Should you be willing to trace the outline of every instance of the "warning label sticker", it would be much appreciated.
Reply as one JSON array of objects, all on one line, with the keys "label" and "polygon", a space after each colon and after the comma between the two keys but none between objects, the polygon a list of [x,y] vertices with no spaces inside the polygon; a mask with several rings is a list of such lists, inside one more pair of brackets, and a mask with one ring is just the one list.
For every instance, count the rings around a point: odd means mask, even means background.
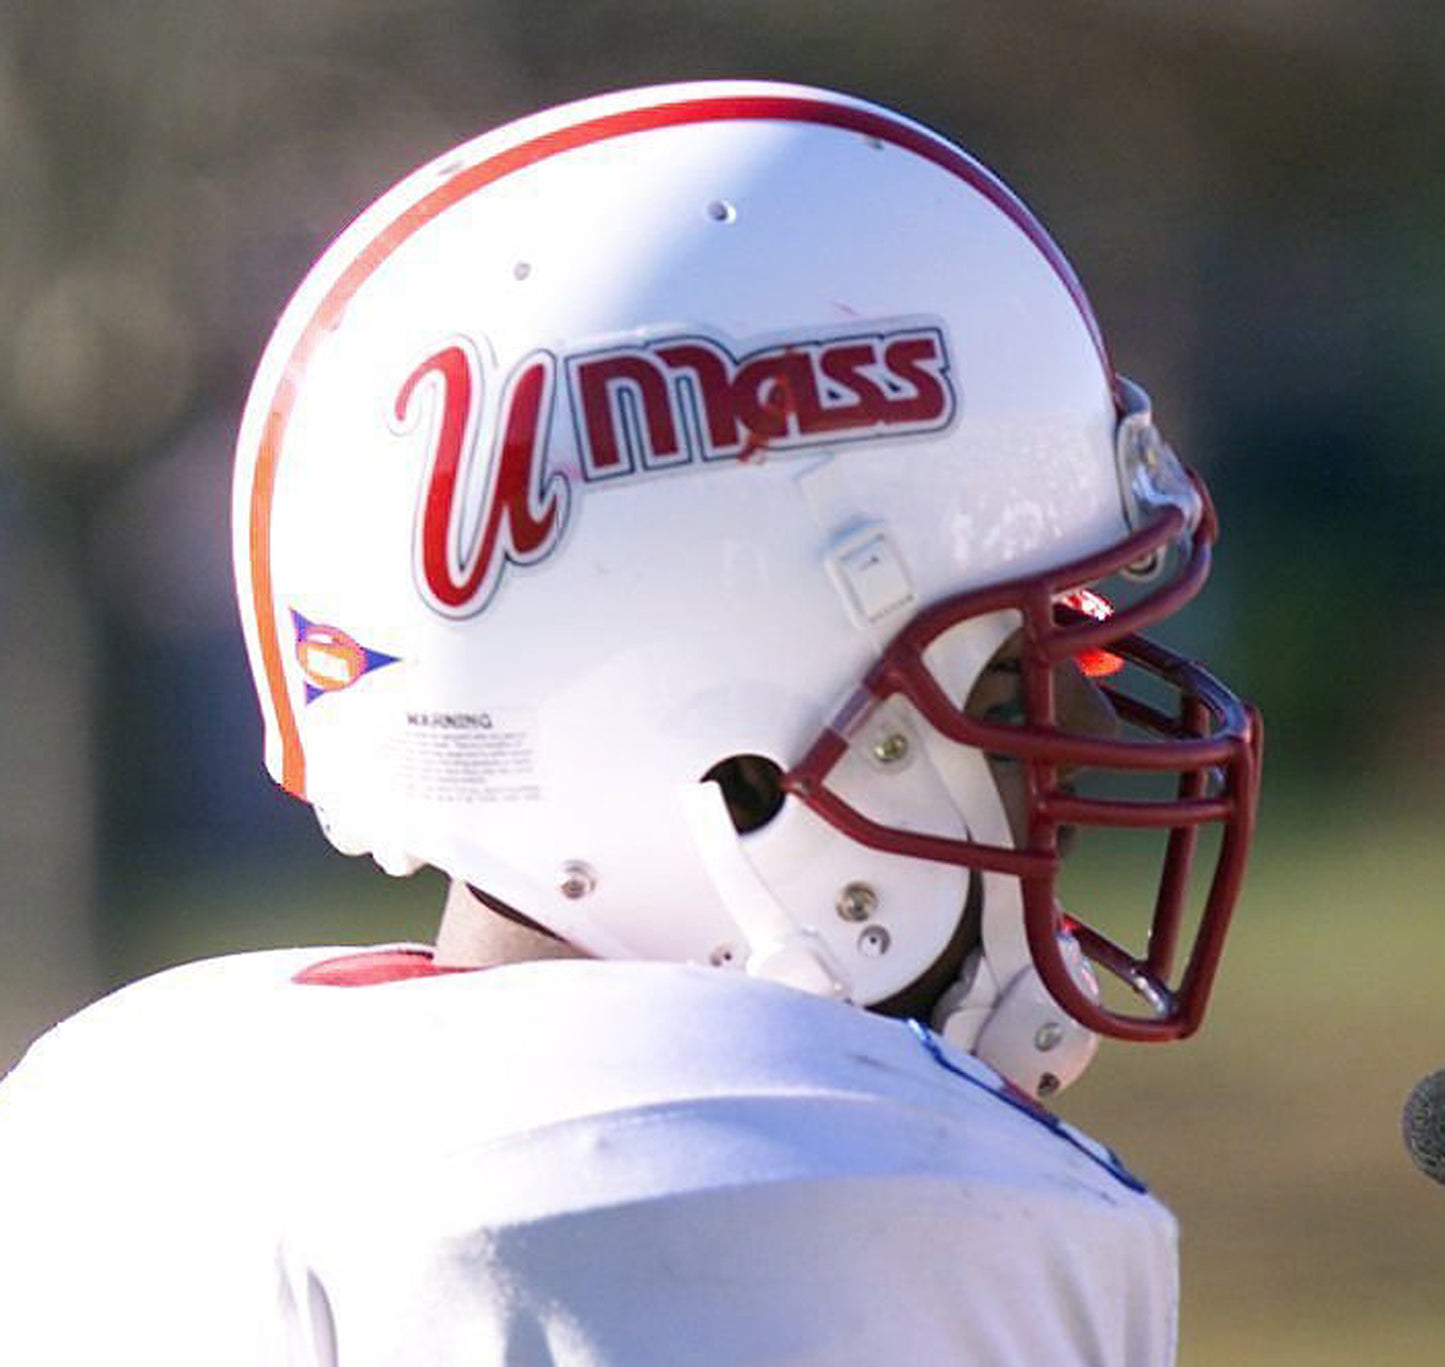
[{"label": "warning label sticker", "polygon": [[392,743],[396,778],[412,798],[434,802],[491,804],[538,801],[540,797],[531,714],[524,711],[408,711]]}]

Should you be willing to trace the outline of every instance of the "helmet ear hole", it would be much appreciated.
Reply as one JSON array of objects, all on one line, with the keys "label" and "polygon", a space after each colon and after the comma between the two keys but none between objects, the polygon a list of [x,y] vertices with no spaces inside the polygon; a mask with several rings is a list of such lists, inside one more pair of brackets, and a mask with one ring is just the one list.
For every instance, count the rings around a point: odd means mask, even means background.
[{"label": "helmet ear hole", "polygon": [[745,834],[767,825],[782,807],[785,797],[782,784],[783,770],[772,760],[756,754],[732,755],[710,767],[702,777],[701,782],[716,782],[720,788],[732,823],[739,834]]}]

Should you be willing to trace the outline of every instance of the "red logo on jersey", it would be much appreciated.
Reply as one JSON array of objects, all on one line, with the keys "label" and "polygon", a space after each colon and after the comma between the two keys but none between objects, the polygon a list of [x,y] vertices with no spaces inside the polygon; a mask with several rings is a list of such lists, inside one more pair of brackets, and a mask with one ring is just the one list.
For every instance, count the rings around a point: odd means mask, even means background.
[{"label": "red logo on jersey", "polygon": [[[940,430],[953,420],[956,402],[942,330],[932,326],[899,326],[895,330],[791,341],[736,356],[724,342],[702,335],[678,335],[571,356],[562,362],[577,444],[577,471],[584,483],[604,487],[680,466],[754,460],[763,454]],[[548,431],[559,362],[548,352],[533,353],[518,365],[501,389],[489,452],[479,436],[485,397],[481,365],[471,341],[458,338],[421,362],[403,383],[394,405],[395,428],[405,434],[425,422],[428,462],[417,519],[415,560],[418,582],[431,605],[449,616],[468,616],[483,609],[495,591],[507,564],[532,564],[552,552],[565,528],[573,488],[562,470],[547,472]]]}]

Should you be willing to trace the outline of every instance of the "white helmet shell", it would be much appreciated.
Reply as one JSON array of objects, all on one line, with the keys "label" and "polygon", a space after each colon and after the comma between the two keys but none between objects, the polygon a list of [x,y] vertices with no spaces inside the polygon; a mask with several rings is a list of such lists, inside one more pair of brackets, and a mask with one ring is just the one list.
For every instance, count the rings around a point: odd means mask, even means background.
[{"label": "white helmet shell", "polygon": [[[710,774],[733,756],[758,756],[785,771],[809,746],[895,633],[928,603],[1098,553],[1132,530],[1117,460],[1118,389],[1086,300],[1065,260],[1018,199],[951,143],[920,125],[855,98],[780,84],[728,81],[627,92],[554,109],[471,141],[406,178],[348,228],[319,261],[285,312],[262,362],[240,434],[235,514],[239,596],[265,721],[267,766],[281,785],[315,804],[334,843],[399,872],[432,863],[599,955],[730,962],[868,1005],[918,980],[957,935],[971,871],[864,846],[791,797],[757,829],[738,831]],[[983,753],[945,741],[901,698],[871,713],[832,785],[886,826],[1007,847],[1013,838]],[[928,667],[957,700],[1020,619],[1002,610],[958,625],[929,648]],[[985,871],[983,939],[995,979],[1004,986],[1029,963],[1015,879]]]}]

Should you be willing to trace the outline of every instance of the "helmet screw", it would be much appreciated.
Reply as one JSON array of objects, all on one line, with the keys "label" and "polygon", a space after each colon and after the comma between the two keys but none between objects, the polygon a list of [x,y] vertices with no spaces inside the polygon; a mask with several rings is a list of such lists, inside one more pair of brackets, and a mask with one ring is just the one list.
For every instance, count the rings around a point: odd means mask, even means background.
[{"label": "helmet screw", "polygon": [[1165,560],[1165,553],[1163,549],[1156,549],[1142,558],[1124,567],[1122,572],[1126,578],[1138,581],[1153,579],[1162,568]]},{"label": "helmet screw", "polygon": [[596,884],[596,874],[590,866],[580,861],[570,861],[562,866],[558,882],[558,889],[564,897],[570,900],[578,900],[587,896],[594,891]]},{"label": "helmet screw", "polygon": [[866,957],[880,957],[888,952],[891,944],[891,938],[887,930],[879,925],[871,925],[862,931],[858,940],[858,951]]},{"label": "helmet screw", "polygon": [[1035,1035],[1034,1042],[1036,1049],[1042,1052],[1047,1052],[1057,1047],[1063,1041],[1064,1031],[1062,1025],[1055,1021],[1049,1021],[1040,1026]]},{"label": "helmet screw", "polygon": [[877,761],[886,765],[896,764],[906,757],[909,749],[909,742],[905,735],[895,732],[876,740],[872,746],[872,754]]},{"label": "helmet screw", "polygon": [[877,893],[870,885],[860,882],[850,882],[838,894],[835,905],[838,916],[846,921],[859,922],[867,920],[877,908],[878,900]]}]

